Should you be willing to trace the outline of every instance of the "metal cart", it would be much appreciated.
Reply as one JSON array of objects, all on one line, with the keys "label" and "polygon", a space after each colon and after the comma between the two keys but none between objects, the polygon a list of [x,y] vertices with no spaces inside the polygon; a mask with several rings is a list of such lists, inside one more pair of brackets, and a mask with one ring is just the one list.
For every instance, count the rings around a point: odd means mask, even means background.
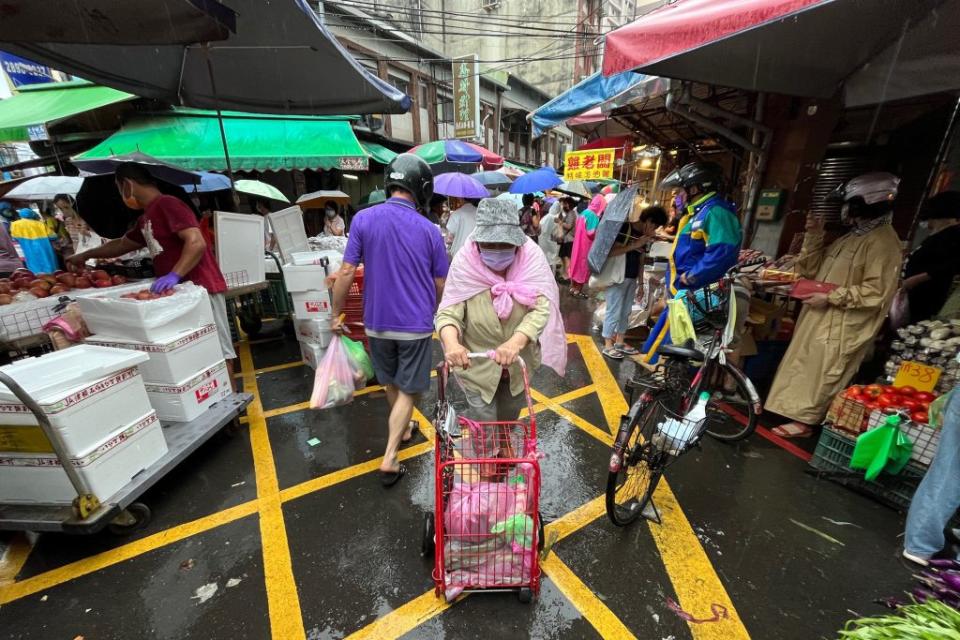
[{"label": "metal cart", "polygon": [[38,404],[15,380],[5,373],[0,372],[0,380],[33,414],[51,445],[77,494],[72,505],[26,504],[0,503],[0,530],[56,532],[75,534],[92,534],[106,528],[117,534],[128,533],[144,527],[151,519],[150,507],[137,500],[150,488],[216,433],[228,425],[239,426],[239,415],[252,400],[252,395],[247,393],[235,394],[213,405],[197,419],[184,423],[164,423],[162,427],[168,448],[167,454],[132,478],[128,484],[114,495],[103,498],[93,495],[84,479],[70,463],[70,458],[58,431],[54,429]]},{"label": "metal cart", "polygon": [[[235,316],[244,332],[251,337],[256,337],[261,331],[264,317],[272,317],[280,319],[288,319],[292,312],[292,305],[285,284],[279,258],[272,252],[267,251],[264,256],[272,259],[277,265],[277,273],[267,273],[265,282],[228,289],[227,297],[233,300],[233,304],[228,305],[228,314]],[[231,329],[235,333],[235,325],[231,316]],[[235,342],[239,336],[234,335]]]}]

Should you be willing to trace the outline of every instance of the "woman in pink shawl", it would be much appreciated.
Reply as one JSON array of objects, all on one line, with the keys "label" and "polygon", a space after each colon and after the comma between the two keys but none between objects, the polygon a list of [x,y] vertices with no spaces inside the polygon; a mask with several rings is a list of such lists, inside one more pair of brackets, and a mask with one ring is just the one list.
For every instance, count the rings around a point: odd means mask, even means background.
[{"label": "woman in pink shawl", "polygon": [[607,203],[602,195],[598,194],[593,197],[587,209],[578,216],[576,221],[573,245],[568,276],[571,282],[570,294],[576,297],[583,298],[589,297],[581,291],[591,275],[588,264],[588,256],[594,240],[597,226]]},{"label": "woman in pink shawl", "polygon": [[[468,241],[453,258],[436,320],[447,363],[462,370],[458,377],[463,386],[470,411],[468,417],[478,422],[515,421],[525,404],[523,377],[517,359],[521,356],[532,374],[542,362],[562,376],[565,370],[567,349],[564,329],[559,307],[559,292],[551,269],[541,249],[520,230],[515,205],[505,200],[483,199],[477,209],[475,229]],[[467,353],[493,351],[493,359],[469,360]]]}]

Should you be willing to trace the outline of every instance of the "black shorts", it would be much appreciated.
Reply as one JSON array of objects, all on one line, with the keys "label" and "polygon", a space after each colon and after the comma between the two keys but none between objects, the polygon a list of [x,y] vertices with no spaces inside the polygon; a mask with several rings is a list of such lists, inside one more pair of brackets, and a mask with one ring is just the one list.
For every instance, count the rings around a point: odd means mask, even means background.
[{"label": "black shorts", "polygon": [[381,385],[390,385],[409,395],[419,394],[428,390],[430,385],[432,346],[432,337],[412,340],[398,340],[369,337],[369,341],[372,364],[378,381]]},{"label": "black shorts", "polygon": [[560,245],[559,252],[559,258],[568,258],[572,257],[573,241],[569,242],[565,242]]}]

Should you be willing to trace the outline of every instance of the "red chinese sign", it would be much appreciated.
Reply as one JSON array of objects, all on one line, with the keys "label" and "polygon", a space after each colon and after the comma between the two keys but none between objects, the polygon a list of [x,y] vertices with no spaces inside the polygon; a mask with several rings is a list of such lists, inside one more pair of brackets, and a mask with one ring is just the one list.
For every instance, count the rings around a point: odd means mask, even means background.
[{"label": "red chinese sign", "polygon": [[616,149],[596,149],[568,152],[565,156],[564,179],[568,181],[577,180],[609,179],[613,177],[614,162]]}]

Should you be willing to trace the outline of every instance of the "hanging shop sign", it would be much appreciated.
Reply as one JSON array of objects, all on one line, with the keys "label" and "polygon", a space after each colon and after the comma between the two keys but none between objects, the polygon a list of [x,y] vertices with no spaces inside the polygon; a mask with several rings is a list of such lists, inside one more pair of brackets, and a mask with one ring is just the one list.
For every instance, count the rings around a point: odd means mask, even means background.
[{"label": "hanging shop sign", "polygon": [[480,102],[480,91],[478,59],[476,53],[464,56],[453,58],[453,90],[454,112],[454,137],[460,139],[479,139],[481,135]]},{"label": "hanging shop sign", "polygon": [[369,159],[365,157],[340,157],[338,163],[338,168],[343,171],[367,171],[369,167]]},{"label": "hanging shop sign", "polygon": [[564,169],[564,179],[568,181],[577,180],[609,179],[613,177],[616,148],[594,149],[580,151],[570,151],[565,154]]},{"label": "hanging shop sign", "polygon": [[901,363],[892,386],[897,387],[911,386],[919,391],[930,392],[934,390],[941,374],[942,370],[936,367],[929,366],[918,362],[905,360]]},{"label": "hanging shop sign", "polygon": [[6,52],[0,52],[0,65],[15,88],[28,85],[56,81],[52,70],[48,67]]}]

